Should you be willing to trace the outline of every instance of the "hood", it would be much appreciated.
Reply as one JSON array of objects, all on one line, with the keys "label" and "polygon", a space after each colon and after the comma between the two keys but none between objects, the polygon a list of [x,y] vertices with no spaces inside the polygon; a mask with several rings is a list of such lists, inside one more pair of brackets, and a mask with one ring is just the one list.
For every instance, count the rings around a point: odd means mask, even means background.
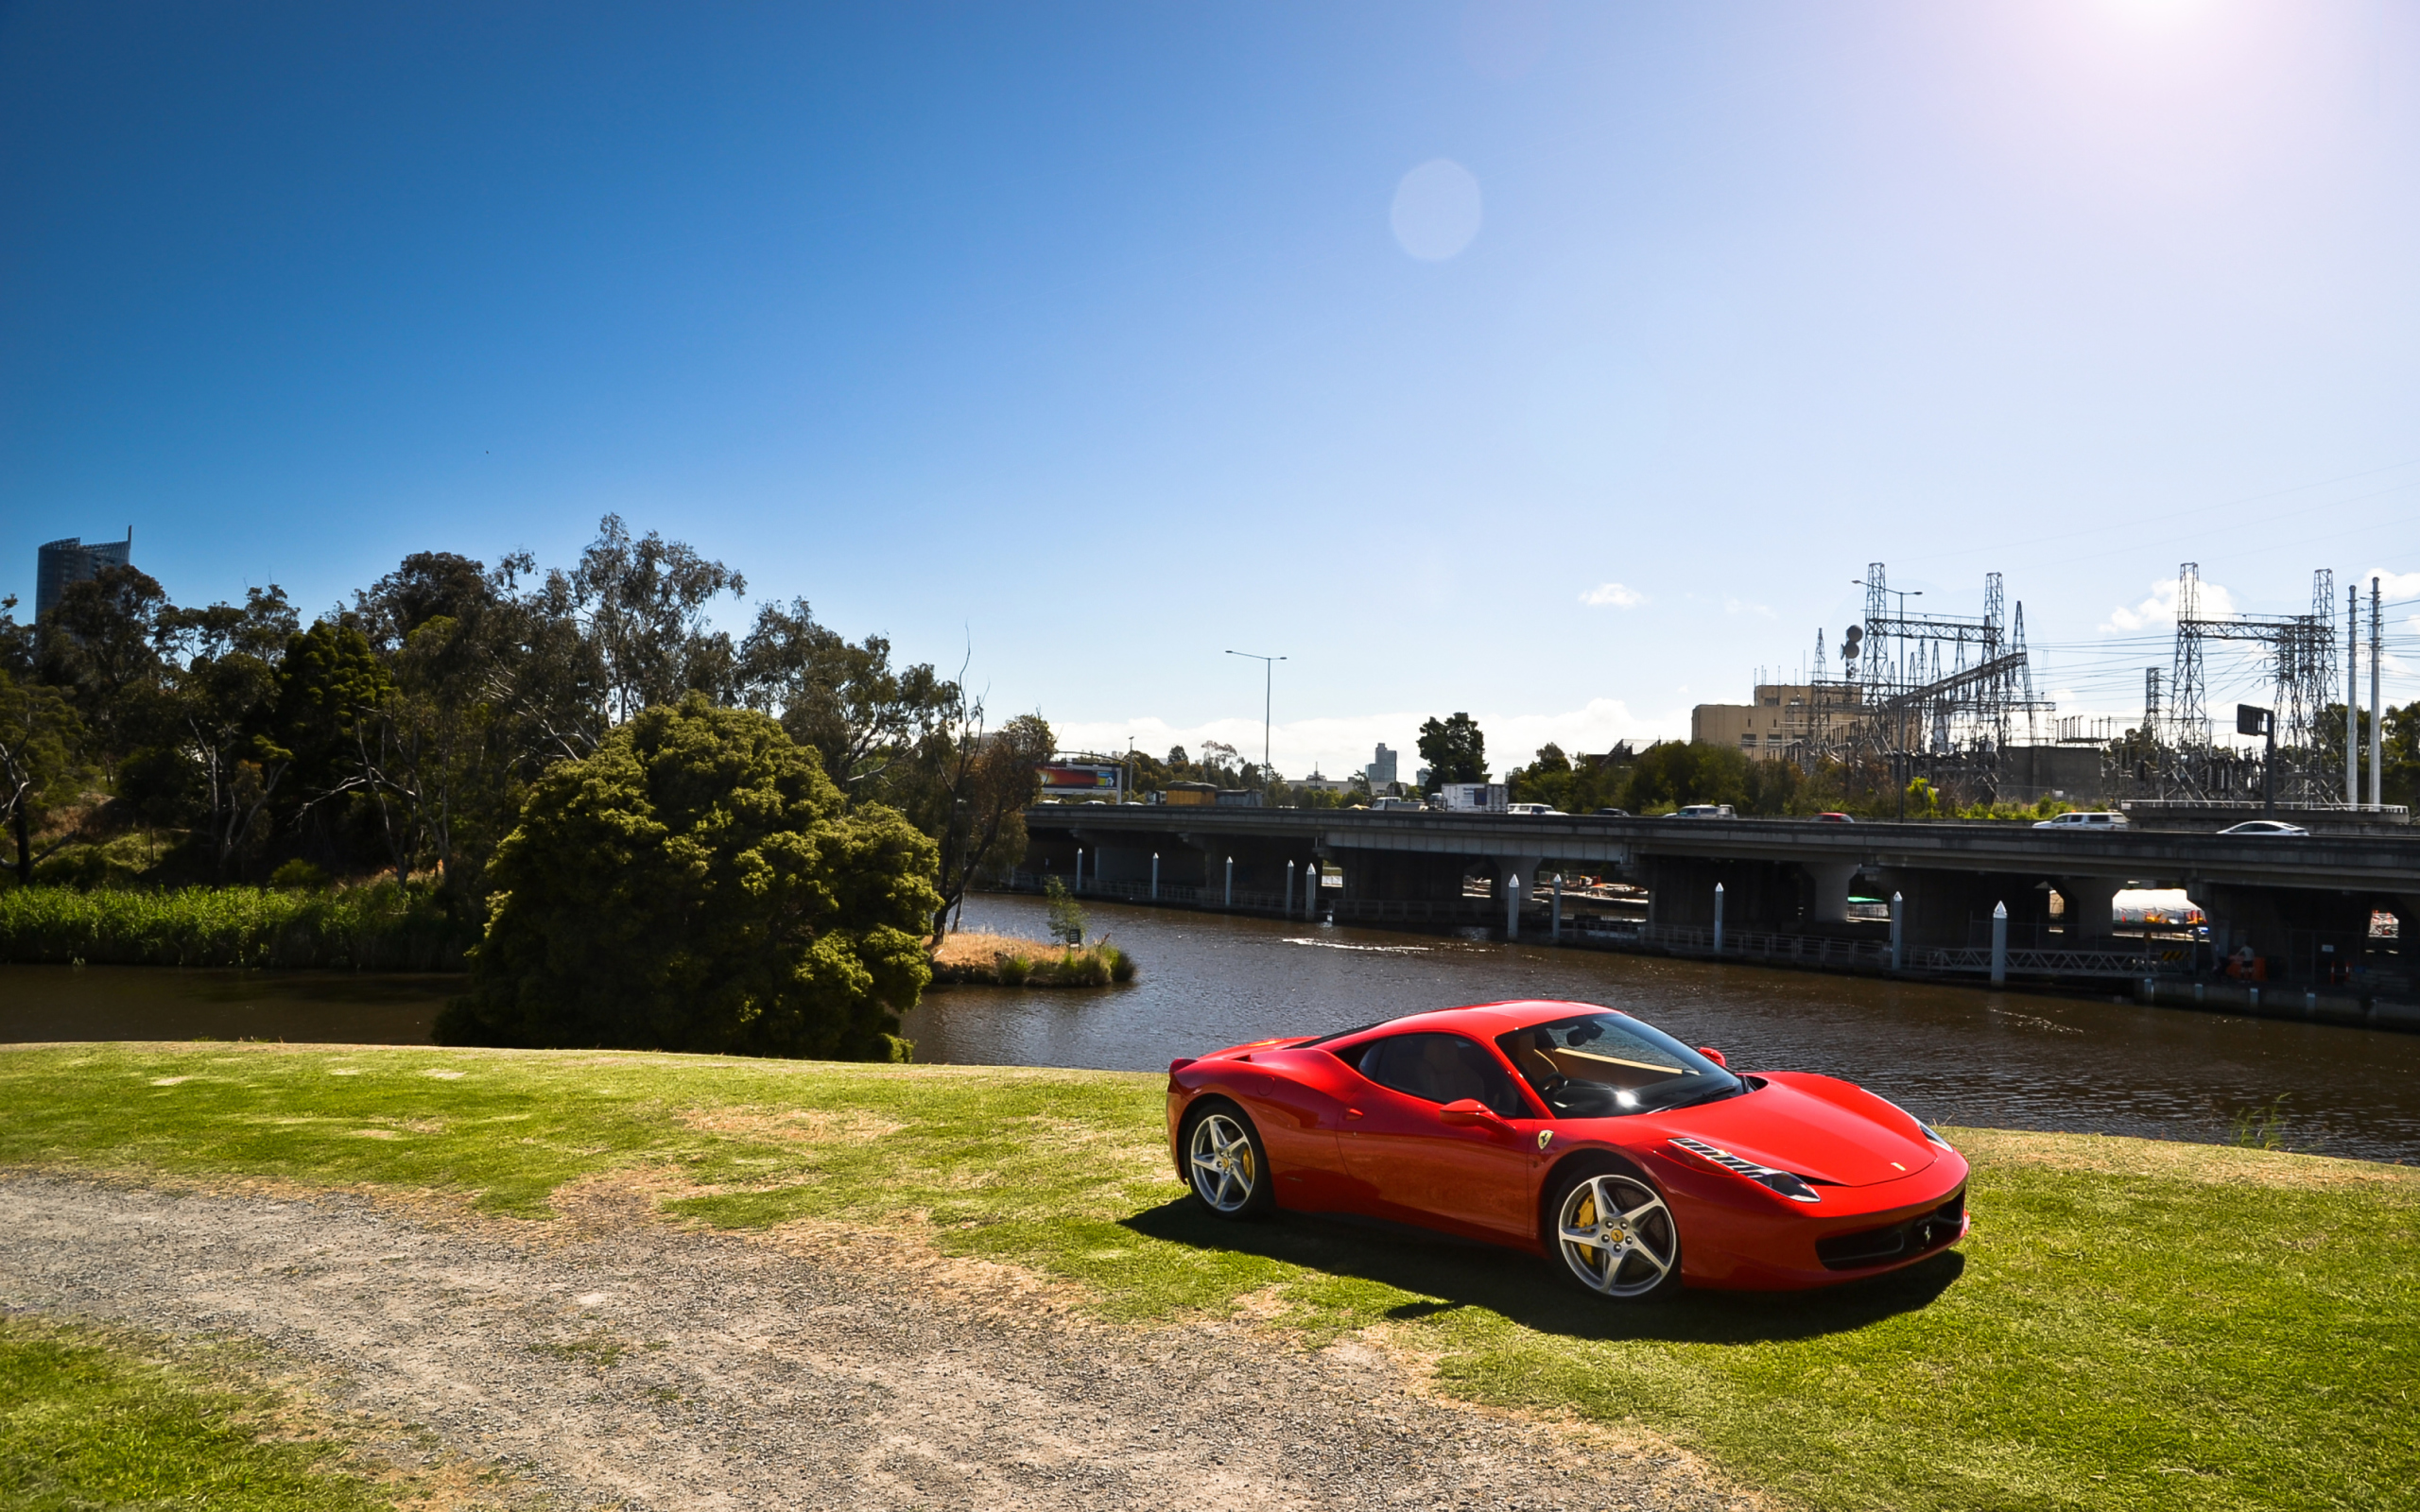
[{"label": "hood", "polygon": [[1672,1134],[1685,1134],[1754,1162],[1796,1174],[1819,1183],[1856,1187],[1895,1180],[1927,1169],[1940,1155],[1905,1116],[1849,1084],[1806,1078],[1826,1091],[1872,1108],[1870,1113],[1775,1077],[1750,1093],[1654,1117],[1657,1125]]}]

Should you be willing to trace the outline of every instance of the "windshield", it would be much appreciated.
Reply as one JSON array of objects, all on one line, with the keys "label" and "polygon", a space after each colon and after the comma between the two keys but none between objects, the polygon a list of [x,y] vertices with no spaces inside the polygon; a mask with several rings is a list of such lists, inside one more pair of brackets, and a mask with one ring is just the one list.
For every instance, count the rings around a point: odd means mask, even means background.
[{"label": "windshield", "polygon": [[1738,1078],[1672,1038],[1632,1017],[1609,1011],[1567,1019],[1499,1036],[1497,1044],[1555,1116],[1565,1118],[1617,1116],[1663,1109],[1736,1093],[1746,1086]]}]

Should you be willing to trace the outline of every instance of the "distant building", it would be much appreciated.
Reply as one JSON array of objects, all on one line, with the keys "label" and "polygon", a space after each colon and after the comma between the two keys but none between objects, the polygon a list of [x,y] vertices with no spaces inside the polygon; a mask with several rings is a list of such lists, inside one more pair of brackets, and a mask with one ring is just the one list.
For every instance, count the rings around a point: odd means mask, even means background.
[{"label": "distant building", "polygon": [[39,546],[35,620],[49,614],[71,584],[93,579],[103,567],[130,565],[131,529],[130,525],[125,541],[85,543],[73,536]]},{"label": "distant building", "polygon": [[1333,793],[1342,793],[1350,790],[1349,782],[1340,780],[1328,779],[1315,769],[1311,774],[1295,784],[1309,790]]},{"label": "distant building", "polygon": [[1389,786],[1398,782],[1398,753],[1380,742],[1376,747],[1374,762],[1365,768],[1365,776],[1369,786],[1374,793],[1382,792]]},{"label": "distant building", "polygon": [[1814,685],[1757,685],[1753,705],[1702,704],[1693,709],[1691,737],[1694,742],[1736,747],[1753,758],[1781,758],[1794,746],[1811,739],[1824,746],[1848,740],[1863,720],[1862,689],[1857,684],[1825,684]]}]

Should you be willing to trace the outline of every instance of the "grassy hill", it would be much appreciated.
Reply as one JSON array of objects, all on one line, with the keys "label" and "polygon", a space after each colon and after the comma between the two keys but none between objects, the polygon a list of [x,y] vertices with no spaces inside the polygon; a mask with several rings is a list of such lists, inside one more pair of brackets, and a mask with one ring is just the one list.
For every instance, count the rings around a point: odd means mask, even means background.
[{"label": "grassy hill", "polygon": [[2405,1505],[2420,1469],[2411,1420],[2420,1387],[2420,1172],[2275,1152],[2011,1131],[1952,1131],[1974,1164],[1975,1233],[1960,1254],[1879,1281],[1789,1298],[1695,1294],[1654,1309],[1609,1308],[1564,1288],[1541,1259],[1311,1220],[1233,1227],[1196,1215],[1175,1180],[1164,1143],[1160,1077],[1070,1071],[854,1066],[669,1056],[202,1044],[20,1047],[0,1052],[0,1162],[149,1179],[240,1177],[443,1193],[506,1218],[543,1225],[559,1186],[622,1176],[653,1194],[666,1218],[729,1228],[809,1220],[907,1232],[942,1252],[1007,1262],[1057,1280],[1101,1316],[1145,1326],[1246,1312],[1280,1336],[1310,1343],[1374,1328],[1433,1366],[1442,1389],[1482,1402],[1641,1424],[1790,1504],[1828,1508],[2325,1508]]}]

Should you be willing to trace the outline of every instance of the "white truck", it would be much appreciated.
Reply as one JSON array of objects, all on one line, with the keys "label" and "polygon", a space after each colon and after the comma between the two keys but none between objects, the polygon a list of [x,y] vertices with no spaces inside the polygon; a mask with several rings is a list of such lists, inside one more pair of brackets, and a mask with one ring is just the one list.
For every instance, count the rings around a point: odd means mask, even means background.
[{"label": "white truck", "polygon": [[1448,782],[1441,785],[1437,801],[1445,811],[1503,814],[1509,810],[1508,790],[1505,784],[1478,782]]}]

